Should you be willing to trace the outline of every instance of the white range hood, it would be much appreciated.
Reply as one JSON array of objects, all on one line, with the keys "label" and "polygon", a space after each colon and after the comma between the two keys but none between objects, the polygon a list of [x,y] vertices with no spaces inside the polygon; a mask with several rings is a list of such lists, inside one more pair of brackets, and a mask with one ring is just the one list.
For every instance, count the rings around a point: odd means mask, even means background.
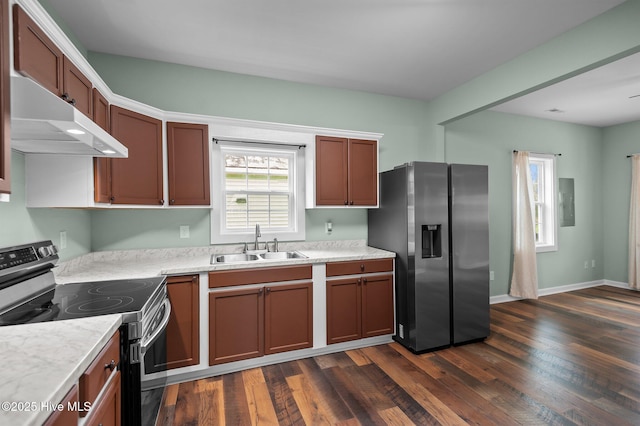
[{"label": "white range hood", "polygon": [[71,105],[27,77],[11,76],[11,147],[16,150],[27,153],[38,153],[76,155],[100,157],[126,158],[128,154],[128,149],[90,119]]}]

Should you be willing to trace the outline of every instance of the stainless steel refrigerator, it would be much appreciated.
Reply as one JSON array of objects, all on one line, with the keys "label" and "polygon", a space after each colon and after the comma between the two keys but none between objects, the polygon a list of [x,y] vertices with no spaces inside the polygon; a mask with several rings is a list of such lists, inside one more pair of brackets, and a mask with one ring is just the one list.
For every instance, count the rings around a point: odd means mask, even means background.
[{"label": "stainless steel refrigerator", "polygon": [[424,352],[484,339],[489,335],[489,242],[488,219],[488,166],[419,162],[414,162],[380,173],[380,207],[368,210],[368,245],[397,253],[395,269],[396,311],[396,340],[414,352]]}]

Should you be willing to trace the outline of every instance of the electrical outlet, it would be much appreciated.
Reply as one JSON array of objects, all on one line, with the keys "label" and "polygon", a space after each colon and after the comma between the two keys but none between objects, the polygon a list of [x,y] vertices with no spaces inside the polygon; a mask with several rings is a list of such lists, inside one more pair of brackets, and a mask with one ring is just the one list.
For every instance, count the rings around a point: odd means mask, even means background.
[{"label": "electrical outlet", "polygon": [[586,259],[584,262],[584,269],[588,269],[589,265],[589,263]]},{"label": "electrical outlet", "polygon": [[185,239],[190,238],[190,227],[188,226],[180,226],[180,237],[181,239]]},{"label": "electrical outlet", "polygon": [[493,270],[491,270],[490,273],[490,281],[493,281],[495,278],[495,274]]},{"label": "electrical outlet", "polygon": [[67,239],[67,232],[65,231],[60,231],[60,250],[66,249],[67,247],[68,242]]}]

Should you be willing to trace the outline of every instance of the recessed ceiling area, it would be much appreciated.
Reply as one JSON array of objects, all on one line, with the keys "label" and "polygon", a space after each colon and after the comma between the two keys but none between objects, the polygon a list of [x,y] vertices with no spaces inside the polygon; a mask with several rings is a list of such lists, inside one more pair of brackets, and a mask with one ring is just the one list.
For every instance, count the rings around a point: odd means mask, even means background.
[{"label": "recessed ceiling area", "polygon": [[491,110],[598,127],[605,127],[640,120],[640,52],[608,64],[494,107]]},{"label": "recessed ceiling area", "polygon": [[53,8],[88,50],[285,80],[425,100],[430,100],[530,50],[620,4],[625,0],[392,0],[128,0],[40,0]]}]

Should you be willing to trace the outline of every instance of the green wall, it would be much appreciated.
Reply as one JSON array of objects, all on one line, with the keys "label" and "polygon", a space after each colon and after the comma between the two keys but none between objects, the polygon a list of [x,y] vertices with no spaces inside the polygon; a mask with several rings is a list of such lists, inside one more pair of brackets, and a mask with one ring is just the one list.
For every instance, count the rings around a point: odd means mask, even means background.
[{"label": "green wall", "polygon": [[640,121],[608,127],[604,130],[603,157],[602,165],[603,171],[603,235],[605,278],[613,281],[628,282],[628,231],[631,184],[631,160],[626,156],[631,154],[640,153]]},{"label": "green wall", "polygon": [[64,209],[27,209],[25,198],[25,163],[24,154],[12,151],[11,175],[12,179],[12,193],[10,197],[10,202],[0,202],[0,248],[16,244],[21,244],[44,239],[51,239],[59,248],[60,231],[67,231],[68,247],[60,251],[59,255],[63,261],[89,252],[91,248],[91,217],[89,211]]},{"label": "green wall", "polygon": [[[294,83],[172,64],[89,52],[89,61],[114,92],[164,110],[294,124],[385,133],[380,145],[380,166],[382,170],[421,157],[425,142],[423,138],[426,103],[421,101]],[[175,247],[187,245],[208,245],[210,240],[209,211],[184,209],[176,211],[146,210],[142,211],[122,210],[92,213],[92,250],[157,247]],[[306,211],[306,240],[367,239],[366,210],[318,209]],[[191,239],[179,239],[179,225],[190,225]],[[334,224],[331,236],[324,233],[325,223],[329,219]]]},{"label": "green wall", "polygon": [[[575,178],[576,222],[575,227],[558,227],[558,251],[537,254],[539,282],[540,289],[604,279],[602,232],[602,129],[487,111],[457,121],[446,126],[445,139],[446,162],[453,163],[482,164],[489,166],[490,269],[495,271],[495,279],[491,284],[491,295],[500,295],[508,293],[511,271],[512,248],[511,195],[512,151],[516,149],[547,153],[560,153],[556,161],[557,177]],[[584,261],[589,261],[589,268],[584,270]],[[591,260],[595,260],[595,268],[591,267]]]},{"label": "green wall", "polygon": [[[545,288],[606,278],[618,281],[626,281],[626,254],[628,195],[630,184],[630,166],[626,154],[640,151],[636,137],[640,124],[632,123],[602,130],[588,127],[482,111],[488,107],[640,50],[640,0],[628,0],[623,4],[488,72],[429,102],[295,83],[91,52],[87,52],[71,33],[71,38],[114,92],[165,110],[238,118],[385,133],[380,148],[380,166],[383,171],[406,161],[419,160],[488,164],[490,168],[491,268],[496,273],[491,288],[492,295],[506,294],[508,288],[511,258],[511,150],[516,149],[563,153],[558,159],[558,176],[575,178],[576,192],[576,227],[559,228],[559,251],[538,255],[541,288]],[[208,245],[209,239],[209,212],[203,209],[78,211],[74,210],[28,209],[24,208],[24,157],[14,153],[12,164],[14,193],[10,203],[0,203],[0,246],[45,237],[57,241],[60,230],[69,232],[69,249],[61,254],[65,259],[91,250]],[[366,210],[319,209],[306,212],[307,240],[366,238]],[[181,224],[191,226],[191,239],[179,240],[178,229]],[[334,223],[332,236],[324,235],[324,224],[328,219]],[[584,270],[583,263],[594,259],[597,267]],[[56,17],[63,29],[68,30],[61,17]]]}]

